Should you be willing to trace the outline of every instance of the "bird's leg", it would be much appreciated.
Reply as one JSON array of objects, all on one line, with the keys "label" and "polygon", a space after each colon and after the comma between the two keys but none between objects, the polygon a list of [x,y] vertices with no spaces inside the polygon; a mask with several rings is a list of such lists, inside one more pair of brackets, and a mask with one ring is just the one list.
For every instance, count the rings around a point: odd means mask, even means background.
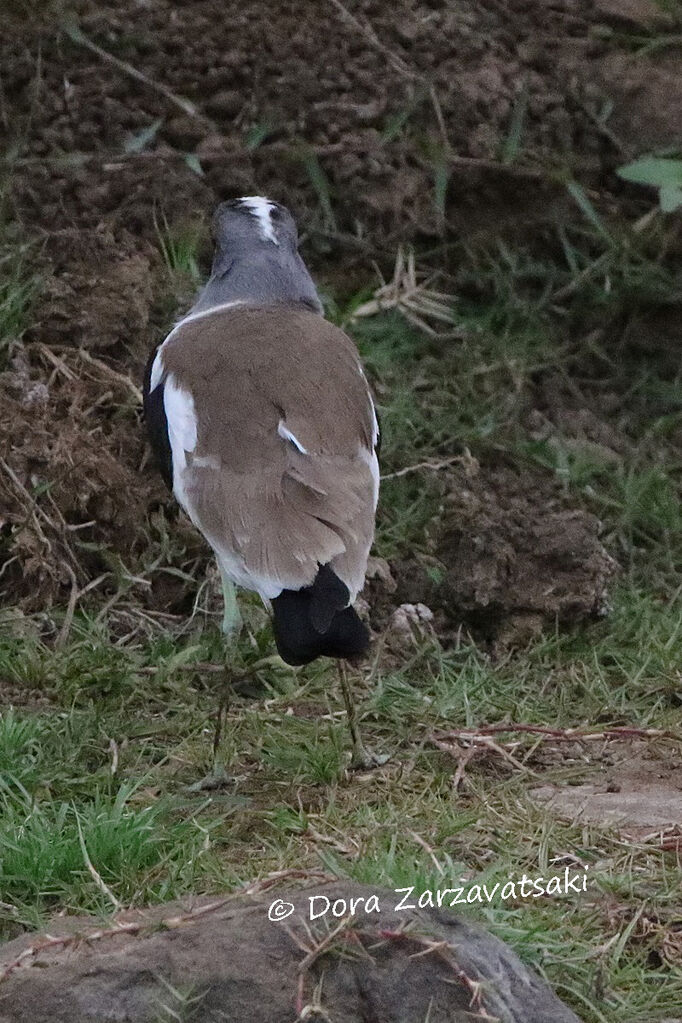
[{"label": "bird's leg", "polygon": [[222,631],[228,638],[237,639],[242,627],[242,620],[237,601],[235,585],[220,567],[224,604],[224,610],[222,626]]},{"label": "bird's leg", "polygon": [[[225,644],[224,655],[225,676],[216,713],[212,752],[212,766],[210,772],[192,787],[193,790],[208,790],[222,787],[232,781],[226,772],[219,755],[224,725],[231,700],[234,669],[233,661],[235,653],[232,643]],[[224,602],[224,612],[222,624],[222,630],[228,641],[237,639],[242,626],[242,621],[236,597],[236,588],[218,561],[221,577]]]},{"label": "bird's leg", "polygon": [[346,710],[348,724],[351,736],[352,750],[351,769],[368,769],[379,766],[387,761],[387,757],[378,756],[366,748],[362,739],[357,719],[357,713],[354,698],[348,680],[346,666],[342,660],[338,660],[337,665],[341,689]]}]

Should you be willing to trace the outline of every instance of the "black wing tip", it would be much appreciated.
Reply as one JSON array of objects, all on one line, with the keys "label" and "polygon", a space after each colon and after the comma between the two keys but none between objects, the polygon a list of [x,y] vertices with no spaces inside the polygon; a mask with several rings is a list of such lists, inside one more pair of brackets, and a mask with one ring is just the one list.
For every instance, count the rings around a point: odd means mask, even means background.
[{"label": "black wing tip", "polygon": [[353,608],[348,606],[349,590],[328,566],[321,567],[313,584],[300,590],[285,590],[272,601],[274,616],[273,626],[276,644],[282,659],[293,666],[305,665],[321,656],[352,660],[360,658],[367,653],[370,643],[369,631]]}]

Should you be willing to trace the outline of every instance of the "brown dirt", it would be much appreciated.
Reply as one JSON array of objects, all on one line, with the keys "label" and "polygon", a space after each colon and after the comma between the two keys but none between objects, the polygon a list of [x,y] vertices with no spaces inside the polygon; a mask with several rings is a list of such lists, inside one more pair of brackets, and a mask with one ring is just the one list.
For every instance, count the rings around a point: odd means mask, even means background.
[{"label": "brown dirt", "polygon": [[[651,836],[651,832],[666,832],[673,829],[679,837],[679,825],[682,820],[682,767],[676,757],[677,749],[654,749],[650,743],[634,742],[623,748],[614,750],[611,743],[611,754],[601,760],[596,756],[593,760],[597,775],[593,782],[564,787],[546,786],[530,791],[531,796],[541,802],[558,815],[577,822],[587,822],[616,829],[633,841]],[[682,839],[681,835],[669,848],[677,849]]]},{"label": "brown dirt", "polygon": [[395,584],[388,585],[379,578],[368,583],[375,596],[375,620],[382,623],[397,603],[424,604],[440,617],[438,632],[445,637],[466,622],[481,637],[492,639],[500,646],[523,645],[549,621],[574,622],[601,616],[608,611],[607,587],[618,567],[599,540],[600,524],[594,515],[570,507],[559,483],[529,470],[523,473],[502,465],[483,467],[473,458],[451,470],[444,481],[442,507],[428,530],[431,553],[419,554],[394,565]]},{"label": "brown dirt", "polygon": [[[658,80],[646,60],[614,66],[619,57],[598,34],[614,18],[588,0],[559,0],[549,5],[528,0],[467,2],[452,6],[439,0],[386,6],[370,0],[344,8],[333,0],[278,4],[275,11],[258,1],[229,5],[209,0],[178,6],[159,0],[143,5],[127,0],[98,5],[78,0],[67,18],[56,4],[40,24],[15,21],[9,34],[14,52],[3,61],[6,130],[20,146],[13,186],[17,209],[28,226],[49,232],[72,228],[93,228],[103,222],[115,232],[126,229],[136,238],[154,238],[152,210],[162,206],[171,222],[204,216],[215,200],[257,188],[291,204],[307,227],[323,227],[325,219],[305,164],[315,153],[331,186],[338,229],[354,233],[356,225],[385,247],[389,236],[441,233],[433,196],[434,170],[450,156],[494,162],[509,131],[514,102],[522,85],[529,96],[523,150],[553,163],[559,155],[599,179],[621,158],[612,139],[593,120],[602,96],[596,80],[617,91],[616,116],[628,120],[634,94],[638,109],[665,95],[665,110],[656,102],[656,118],[647,117],[647,143],[668,142],[679,117],[666,116],[667,104],[679,111],[679,81]],[[454,173],[453,199],[463,184],[465,210],[452,210],[455,220],[495,223],[500,211],[520,219],[536,204],[535,216],[546,217],[539,192],[507,169],[464,167]],[[169,99],[71,40],[66,29],[77,18],[82,32],[92,42],[196,106],[196,116],[187,116]],[[159,122],[156,133],[141,152],[130,151],[141,131]],[[205,176],[195,174],[183,159],[188,152],[198,157]],[[252,140],[259,128],[267,133],[259,145]],[[406,118],[404,132],[395,127],[399,118]]]},{"label": "brown dirt", "polygon": [[[524,233],[566,207],[563,190],[532,167],[572,165],[584,184],[621,189],[612,172],[637,143],[625,132],[630,114],[666,94],[647,123],[648,143],[669,142],[682,107],[666,61],[623,60],[601,29],[624,29],[621,15],[591,0],[447,2],[403,0],[389,7],[372,0],[345,6],[332,0],[279,4],[198,2],[178,6],[165,0],[70,3],[29,5],[17,0],[9,5],[3,38],[0,125],[12,156],[10,205],[26,236],[36,240],[33,261],[45,280],[31,333],[14,345],[0,382],[0,448],[11,472],[3,474],[0,560],[9,563],[0,580],[0,601],[41,608],[109,572],[99,592],[114,590],[123,575],[138,573],[154,513],[175,514],[146,462],[134,394],[117,373],[139,380],[145,356],[173,316],[156,237],[155,219],[174,225],[205,223],[215,201],[236,194],[266,192],[292,206],[307,234],[306,255],[317,272],[337,279],[357,268],[364,283],[371,273],[371,257],[392,260],[398,240],[438,238],[445,231],[459,240],[506,229]],[[503,566],[516,558],[516,583],[537,569],[537,558],[523,568],[523,509],[514,536],[484,559],[474,579],[463,533],[474,521],[464,508],[437,553],[471,576],[450,583],[441,603],[474,608],[483,585],[483,606],[507,613],[537,611],[537,599],[511,600]],[[570,525],[580,552],[594,560],[575,582],[565,579],[542,614],[597,609],[608,570],[591,520],[576,517]],[[508,168],[497,163],[522,87],[528,95],[521,164]],[[488,496],[477,495],[483,518],[476,538],[486,544],[500,521],[493,502],[506,500],[500,476]],[[176,586],[172,594],[157,584],[139,591],[139,598],[165,610],[191,605],[192,595]],[[85,38],[146,76],[145,84],[73,39],[75,18]],[[619,136],[600,127],[595,116],[612,93]],[[443,218],[435,200],[434,183],[442,167],[449,173]],[[626,28],[647,26],[652,12],[630,3]],[[333,214],[325,206],[313,181],[317,163],[329,185]],[[158,86],[192,102],[197,114],[184,113]],[[547,551],[551,562],[570,574],[568,552]],[[188,532],[180,537],[190,559],[201,549]],[[79,348],[105,361],[103,365],[84,364]],[[528,509],[537,540],[538,514]],[[145,144],[140,132],[154,128]]]},{"label": "brown dirt", "polygon": [[145,351],[149,340],[149,324],[153,293],[152,261],[156,254],[140,251],[140,243],[124,232],[119,232],[116,238],[108,227],[102,225],[95,229],[65,229],[48,234],[39,259],[44,268],[44,281],[41,291],[39,317],[29,336],[30,340],[43,341],[49,345],[66,344],[94,350],[118,347],[118,357],[128,355],[134,357]]},{"label": "brown dirt", "polygon": [[[344,883],[284,892],[271,889],[266,896],[228,898],[208,913],[216,900],[205,899],[119,915],[120,924],[141,925],[139,934],[119,934],[44,948],[0,981],[0,1017],[4,1023],[91,1023],[125,1019],[144,1023],[181,1008],[173,990],[191,998],[192,1017],[207,1021],[238,1020],[242,1023],[288,1023],[295,1018],[324,1019],[332,1023],[410,1023],[427,1018],[439,1023],[466,1023],[474,1019],[503,1019],[513,1023],[578,1023],[577,1017],[499,940],[445,910],[392,912],[401,897],[393,892]],[[374,893],[381,912],[359,913],[342,928],[338,916],[307,922],[310,896],[326,896],[330,902],[362,896],[366,900]],[[50,935],[87,935],[102,929],[95,920],[60,918],[49,927]],[[42,944],[34,935],[21,937],[0,949],[0,974],[29,947]],[[268,921],[267,910],[276,897],[297,907],[285,923]],[[300,964],[323,940],[328,944],[309,957],[309,969]],[[471,982],[480,982],[480,1002],[472,1001],[476,991]],[[329,938],[332,928],[340,928],[336,937]]]},{"label": "brown dirt", "polygon": [[[62,30],[66,18],[46,17],[42,27],[15,28],[20,49],[5,71],[4,94],[17,97],[12,127],[23,134],[21,176],[14,182],[18,206],[27,220],[46,229],[95,226],[103,218],[136,234],[151,235],[150,209],[161,203],[172,220],[204,214],[213,199],[258,189],[288,201],[312,223],[321,219],[304,161],[315,151],[335,192],[341,228],[350,230],[357,219],[372,230],[406,232],[406,217],[425,231],[438,232],[432,195],[423,188],[446,144],[439,121],[445,125],[448,145],[461,157],[494,159],[508,130],[513,100],[522,79],[529,92],[528,146],[546,153],[600,151],[603,142],[570,90],[563,51],[574,62],[574,46],[584,51],[586,68],[604,52],[603,44],[590,42],[591,4],[585,0],[561,0],[549,8],[521,0],[503,6],[495,0],[451,6],[444,3],[384,5],[366,0],[346,16],[334,2],[282,3],[275,12],[260,1],[236,5],[207,0],[179,7],[159,0],[146,5],[124,2],[96,5],[82,1],[73,5],[86,37],[198,107],[198,117],[189,117],[166,98],[74,44]],[[152,144],[140,154],[125,154],[128,141],[159,118],[163,121]],[[406,111],[419,125],[418,134],[390,142],[383,137]],[[198,178],[183,161],[186,151],[200,159],[206,179]],[[259,128],[269,130],[262,145],[247,149],[248,134]],[[36,55],[41,47],[41,81],[36,80]]]}]

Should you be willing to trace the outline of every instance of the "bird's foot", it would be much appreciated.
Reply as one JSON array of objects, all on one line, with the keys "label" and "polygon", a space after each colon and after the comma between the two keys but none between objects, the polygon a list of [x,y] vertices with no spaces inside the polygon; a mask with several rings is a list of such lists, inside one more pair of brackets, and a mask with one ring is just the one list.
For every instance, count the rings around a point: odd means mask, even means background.
[{"label": "bird's foot", "polygon": [[210,772],[202,778],[186,787],[186,791],[191,793],[234,788],[237,783],[237,779],[227,773],[223,765],[218,762],[215,762]]}]

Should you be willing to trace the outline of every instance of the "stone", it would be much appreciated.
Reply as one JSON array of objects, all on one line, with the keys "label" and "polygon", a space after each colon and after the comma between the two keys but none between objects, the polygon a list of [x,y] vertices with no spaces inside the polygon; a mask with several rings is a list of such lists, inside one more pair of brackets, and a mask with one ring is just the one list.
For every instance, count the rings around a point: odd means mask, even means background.
[{"label": "stone", "polygon": [[427,1018],[440,1023],[471,1023],[473,1019],[493,1018],[508,1023],[580,1023],[577,1018],[505,943],[447,909],[395,911],[402,896],[386,889],[336,882],[303,889],[199,899],[119,914],[116,927],[91,919],[58,918],[48,926],[53,945],[34,935],[24,935],[0,948],[0,1023],[104,1023],[109,1020],[148,1023],[161,1018],[174,1018],[191,1003],[191,1018],[210,1023],[227,1020],[254,1023],[323,1019],[333,1023],[414,1023]]}]

